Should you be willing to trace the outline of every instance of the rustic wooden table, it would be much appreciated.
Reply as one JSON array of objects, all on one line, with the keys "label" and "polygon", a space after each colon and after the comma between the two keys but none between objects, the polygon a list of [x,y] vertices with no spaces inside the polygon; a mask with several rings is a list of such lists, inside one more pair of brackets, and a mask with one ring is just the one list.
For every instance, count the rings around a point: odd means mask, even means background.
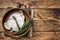
[{"label": "rustic wooden table", "polygon": [[[4,31],[2,25],[2,19],[4,15],[7,10],[6,11],[7,7],[11,7],[16,8],[17,4],[15,3],[19,2],[23,2],[22,3],[31,7],[31,10],[34,10],[34,26],[33,30],[34,28],[33,34],[33,38],[32,39],[26,38],[22,38],[18,40],[60,40],[60,0],[17,0],[19,1],[15,0],[0,0],[0,31]],[[14,39],[9,37],[5,37],[1,32],[0,35],[0,40],[16,40]],[[42,16],[43,19],[41,19]],[[41,16],[41,17],[40,18],[40,16]],[[44,22],[44,20],[45,20],[45,21]]]}]

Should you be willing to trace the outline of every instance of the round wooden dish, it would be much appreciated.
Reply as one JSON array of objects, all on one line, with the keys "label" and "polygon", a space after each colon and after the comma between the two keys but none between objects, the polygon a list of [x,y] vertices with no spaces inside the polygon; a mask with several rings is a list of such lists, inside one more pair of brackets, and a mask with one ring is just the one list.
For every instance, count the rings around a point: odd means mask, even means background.
[{"label": "round wooden dish", "polygon": [[30,19],[30,17],[29,13],[24,10],[24,9],[15,8],[13,9],[12,9],[6,12],[2,20],[2,24],[5,32],[10,36],[16,38],[18,38],[28,33],[30,29],[30,27],[24,32],[21,34],[15,34],[12,32],[11,32],[4,27],[4,23],[7,21],[11,14],[13,14],[13,12],[19,12],[17,11],[22,10],[25,17],[25,22],[26,20],[26,19]]}]

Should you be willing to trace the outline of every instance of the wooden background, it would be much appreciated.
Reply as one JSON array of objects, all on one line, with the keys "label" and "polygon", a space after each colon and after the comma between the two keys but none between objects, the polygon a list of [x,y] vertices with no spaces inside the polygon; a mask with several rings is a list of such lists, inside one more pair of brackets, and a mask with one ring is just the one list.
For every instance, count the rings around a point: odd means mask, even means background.
[{"label": "wooden background", "polygon": [[[26,38],[22,38],[18,40],[60,40],[60,0],[0,0],[0,31],[4,31],[2,25],[2,19],[7,10],[7,7],[11,7],[16,8],[17,6],[18,1],[19,2],[23,2],[22,3],[31,7],[31,10],[34,10],[34,27],[33,38],[32,39]],[[6,37],[2,34],[0,32],[0,40],[16,40],[11,38],[10,37]],[[38,16],[39,14],[43,19],[43,20]],[[46,22],[43,21],[44,19],[45,21]]]}]

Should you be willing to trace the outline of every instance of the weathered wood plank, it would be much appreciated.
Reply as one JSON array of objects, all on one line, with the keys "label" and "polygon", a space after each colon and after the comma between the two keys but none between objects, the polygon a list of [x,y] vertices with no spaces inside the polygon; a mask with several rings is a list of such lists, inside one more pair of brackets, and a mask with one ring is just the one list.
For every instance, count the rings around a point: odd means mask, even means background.
[{"label": "weathered wood plank", "polygon": [[17,0],[19,1],[15,0],[0,0],[0,8],[5,8],[9,6],[14,7],[16,7],[17,4],[15,3],[21,2],[26,5],[28,5],[32,7],[33,8],[60,8],[60,0]]},{"label": "weathered wood plank", "polygon": [[[36,19],[40,20],[39,19],[41,20],[42,17],[44,20],[58,20],[60,17],[60,9],[32,9],[30,10],[34,10],[34,17],[35,21]],[[7,10],[6,8],[1,8],[0,11],[0,17],[3,17]],[[40,18],[40,17],[41,17],[41,18]]]},{"label": "weathered wood plank", "polygon": [[[33,40],[36,39],[35,40],[39,39],[37,40],[59,40],[59,38],[57,38],[60,37],[60,35],[59,34],[60,34],[60,33],[56,32],[56,34],[53,32],[35,32],[34,35]],[[58,35],[59,35],[59,36],[56,36]],[[36,37],[37,38],[35,38],[35,37]]]},{"label": "weathered wood plank", "polygon": [[0,31],[4,31],[2,24],[2,22],[0,22]]},{"label": "weathered wood plank", "polygon": [[[59,12],[60,11],[59,9],[31,9],[34,10],[34,20],[35,20],[34,22],[34,31],[60,31],[60,14],[59,14],[60,12]],[[3,16],[5,13],[6,12],[6,9],[0,9],[0,22],[2,22],[2,18],[3,18]],[[39,16],[40,16],[44,19],[42,19]],[[1,26],[3,25],[0,23]],[[37,14],[39,14],[37,15]],[[38,16],[38,15],[40,15]],[[38,20],[36,21],[36,20]]]},{"label": "weathered wood plank", "polygon": [[[44,30],[44,31],[60,31],[60,9],[37,9],[37,10],[35,9],[35,15],[34,16],[35,16],[35,18],[38,18],[39,19],[39,16],[40,16],[40,19],[42,18],[43,20],[40,20],[40,21],[34,21],[37,22],[34,24],[34,29],[35,29],[35,31],[38,31],[39,30],[39,31],[43,31]],[[37,14],[39,14],[39,16]],[[45,20],[44,20],[45,19]],[[47,19],[47,20],[46,20]]]},{"label": "weathered wood plank", "polygon": [[[34,31],[38,32],[36,31],[41,32],[49,32],[56,31],[57,32],[58,31],[59,33],[60,29],[60,25],[59,24],[55,25],[51,23],[48,25],[46,24],[42,21],[35,21],[33,29],[34,29]],[[0,21],[0,31],[4,30],[3,29],[2,23]]]},{"label": "weathered wood plank", "polygon": [[[26,38],[21,38],[18,40],[60,40],[60,32],[34,32],[33,35],[32,39]],[[9,37],[6,37],[2,34],[0,34],[0,38],[3,40],[9,40],[7,39],[11,40],[15,40]]]},{"label": "weathered wood plank", "polygon": [[60,24],[55,23],[51,22],[52,23],[48,22],[47,23],[47,24],[42,21],[35,21],[34,26],[34,31],[60,31]]}]

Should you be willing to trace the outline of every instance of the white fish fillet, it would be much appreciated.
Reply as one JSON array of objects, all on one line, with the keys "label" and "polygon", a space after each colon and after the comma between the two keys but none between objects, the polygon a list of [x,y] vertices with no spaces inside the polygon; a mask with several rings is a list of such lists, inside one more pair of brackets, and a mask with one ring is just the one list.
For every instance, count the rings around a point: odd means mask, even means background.
[{"label": "white fish fillet", "polygon": [[25,16],[24,18],[23,12],[16,12],[11,15],[6,23],[4,23],[5,28],[9,30],[10,30],[11,27],[13,29],[10,31],[18,31],[18,28],[16,23],[12,16],[14,16],[17,20],[19,27],[22,28],[22,25],[23,27]]}]

